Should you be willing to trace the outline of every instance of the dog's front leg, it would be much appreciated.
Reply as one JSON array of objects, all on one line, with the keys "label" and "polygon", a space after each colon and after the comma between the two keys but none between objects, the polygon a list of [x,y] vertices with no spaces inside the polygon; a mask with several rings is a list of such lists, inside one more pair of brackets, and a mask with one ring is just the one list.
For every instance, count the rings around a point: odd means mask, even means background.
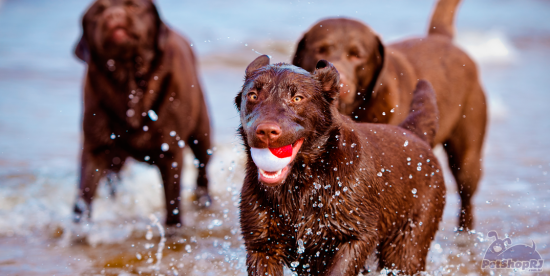
[{"label": "dog's front leg", "polygon": [[159,169],[163,180],[164,188],[166,215],[166,226],[174,226],[181,227],[181,214],[180,203],[181,199],[180,182],[183,164],[183,160],[182,151],[175,151],[165,153],[164,158],[157,160],[157,166]]},{"label": "dog's front leg", "polygon": [[367,259],[375,249],[376,245],[376,240],[374,237],[370,237],[364,240],[354,240],[340,244],[339,249],[333,258],[330,267],[323,275],[332,276],[348,275],[353,276],[357,275],[364,266]]},{"label": "dog's front leg", "polygon": [[252,251],[248,253],[247,258],[248,275],[261,276],[267,275],[274,276],[283,276],[283,264],[281,260],[275,256],[265,252]]}]

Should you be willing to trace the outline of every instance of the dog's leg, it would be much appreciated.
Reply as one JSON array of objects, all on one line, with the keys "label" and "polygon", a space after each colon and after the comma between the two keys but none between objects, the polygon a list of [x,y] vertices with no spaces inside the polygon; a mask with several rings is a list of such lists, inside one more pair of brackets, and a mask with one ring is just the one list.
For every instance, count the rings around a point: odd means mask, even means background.
[{"label": "dog's leg", "polygon": [[206,168],[212,153],[210,131],[210,127],[207,113],[206,112],[206,107],[204,107],[199,118],[200,118],[196,128],[188,140],[188,143],[195,156],[199,162],[198,168],[197,185],[195,193],[195,197],[200,207],[208,207],[211,203],[211,198],[208,189],[208,181]]},{"label": "dog's leg", "polygon": [[374,236],[369,236],[361,239],[347,242],[340,245],[333,258],[329,269],[325,270],[321,275],[333,276],[342,275],[356,276],[363,268],[367,259],[375,249],[377,243]]},{"label": "dog's leg", "polygon": [[[399,270],[400,274],[412,275],[425,269],[426,260],[431,243],[436,235],[445,205],[443,187],[438,191],[431,189],[430,191],[438,194],[439,200],[423,203],[418,210],[415,211],[416,215],[412,214],[405,215],[412,219],[404,223],[399,229],[393,230],[395,234],[379,244],[379,269],[385,268],[391,270]],[[443,184],[442,177],[438,183]],[[427,198],[434,198],[429,196]]]},{"label": "dog's leg", "polygon": [[183,165],[183,154],[181,150],[175,150],[175,152],[165,153],[165,156],[157,161],[157,166],[159,169],[163,180],[164,188],[166,215],[166,226],[181,226],[181,210],[180,206],[181,196],[181,191],[180,182]]},{"label": "dog's leg", "polygon": [[455,178],[458,189],[460,195],[462,208],[460,213],[459,224],[462,230],[473,230],[474,225],[473,216],[473,210],[471,200],[475,192],[482,173],[482,147],[484,139],[487,116],[486,112],[485,97],[481,88],[477,88],[468,95],[468,100],[465,105],[457,126],[448,140],[444,143],[444,147],[448,155],[449,165]]},{"label": "dog's leg", "polygon": [[105,153],[94,154],[92,151],[85,146],[81,155],[81,162],[80,179],[78,195],[74,207],[74,216],[73,220],[78,223],[83,218],[91,218],[91,206],[93,198],[95,194],[101,178],[108,173],[108,158]]},{"label": "dog's leg", "polygon": [[263,252],[254,252],[253,250],[252,254],[250,251],[247,255],[247,259],[248,275],[253,276],[251,275],[258,276],[263,275],[280,276],[284,276],[283,265],[280,260],[278,260],[277,256],[271,256]]}]

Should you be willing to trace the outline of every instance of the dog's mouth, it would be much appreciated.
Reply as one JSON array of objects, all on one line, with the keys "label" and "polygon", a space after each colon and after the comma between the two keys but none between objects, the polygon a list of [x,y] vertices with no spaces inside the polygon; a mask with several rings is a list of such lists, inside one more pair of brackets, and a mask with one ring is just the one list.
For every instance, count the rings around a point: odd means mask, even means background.
[{"label": "dog's mouth", "polygon": [[277,148],[251,148],[252,159],[258,168],[259,176],[259,180],[263,183],[269,186],[277,186],[283,183],[290,171],[291,165],[295,158],[303,143],[304,139],[303,137],[292,144]]},{"label": "dog's mouth", "polygon": [[131,41],[132,40],[136,39],[135,35],[134,35],[124,26],[120,25],[118,26],[112,27],[109,31],[108,39],[113,43],[116,45],[122,45],[127,43]]}]

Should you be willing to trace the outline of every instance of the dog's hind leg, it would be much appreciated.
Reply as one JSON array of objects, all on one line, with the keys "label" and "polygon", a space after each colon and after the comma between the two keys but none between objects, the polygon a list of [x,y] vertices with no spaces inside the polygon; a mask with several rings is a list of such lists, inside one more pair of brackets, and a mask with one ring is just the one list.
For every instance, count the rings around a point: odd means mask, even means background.
[{"label": "dog's hind leg", "polygon": [[486,111],[486,101],[481,87],[477,86],[469,95],[458,123],[450,138],[444,143],[444,147],[447,153],[450,167],[454,176],[461,199],[461,210],[459,218],[459,226],[461,230],[473,230],[474,225],[473,210],[471,201],[477,188],[482,172],[482,147],[484,139],[487,116]]},{"label": "dog's hind leg", "polygon": [[195,198],[200,207],[208,207],[211,203],[211,198],[208,189],[208,183],[209,183],[206,169],[212,153],[210,126],[206,107],[204,107],[201,112],[197,126],[188,140],[188,144],[198,161],[198,166],[197,187],[195,193]]}]

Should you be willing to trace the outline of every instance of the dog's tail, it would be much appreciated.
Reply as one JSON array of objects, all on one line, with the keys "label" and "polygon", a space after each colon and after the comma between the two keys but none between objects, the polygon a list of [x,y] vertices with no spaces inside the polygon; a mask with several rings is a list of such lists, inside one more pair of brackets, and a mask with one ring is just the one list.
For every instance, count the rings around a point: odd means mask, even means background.
[{"label": "dog's tail", "polygon": [[410,112],[406,119],[399,125],[401,127],[411,131],[423,140],[427,142],[430,146],[435,147],[434,142],[439,123],[439,112],[436,100],[436,96],[432,86],[427,80],[419,80],[413,94],[413,97],[410,108]]},{"label": "dog's tail", "polygon": [[457,8],[460,0],[438,0],[431,19],[428,32],[429,35],[436,34],[443,35],[448,37],[452,39],[454,36],[454,20]]}]

